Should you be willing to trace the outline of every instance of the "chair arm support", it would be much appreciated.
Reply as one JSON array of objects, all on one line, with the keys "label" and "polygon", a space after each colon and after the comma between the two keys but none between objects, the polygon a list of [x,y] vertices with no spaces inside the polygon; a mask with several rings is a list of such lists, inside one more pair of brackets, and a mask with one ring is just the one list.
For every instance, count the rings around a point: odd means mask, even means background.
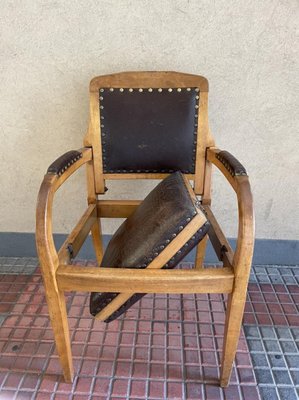
[{"label": "chair arm support", "polygon": [[36,245],[41,267],[46,277],[50,274],[53,278],[58,265],[58,257],[53,238],[52,231],[52,211],[53,201],[55,193],[65,180],[84,164],[92,160],[92,148],[83,148],[76,152],[73,151],[66,153],[55,161],[49,168],[42,182],[38,196],[36,214]]},{"label": "chair arm support", "polygon": [[238,222],[238,234],[236,250],[234,254],[233,263],[236,278],[240,276],[247,285],[247,280],[250,270],[254,245],[254,235],[255,229],[253,203],[251,189],[246,170],[239,161],[228,152],[213,147],[207,149],[207,159],[219,169],[229,182],[233,188],[237,196],[239,221]]}]

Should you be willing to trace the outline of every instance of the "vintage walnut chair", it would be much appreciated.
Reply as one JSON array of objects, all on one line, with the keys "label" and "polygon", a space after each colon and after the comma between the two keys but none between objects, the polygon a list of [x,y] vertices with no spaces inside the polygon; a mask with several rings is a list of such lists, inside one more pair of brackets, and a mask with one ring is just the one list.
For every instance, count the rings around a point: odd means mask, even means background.
[{"label": "vintage walnut chair", "polygon": [[[224,387],[228,385],[239,337],[253,252],[254,234],[254,220],[251,190],[246,170],[231,154],[216,148],[208,124],[208,82],[204,77],[174,72],[127,72],[93,78],[90,85],[90,121],[83,148],[77,151],[71,151],[58,158],[49,168],[40,188],[37,207],[37,219],[36,242],[56,345],[66,382],[73,381],[73,371],[71,349],[64,292],[76,290],[91,292],[90,305],[91,313],[100,319],[108,322],[116,318],[145,293],[228,293],[220,383]],[[58,252],[55,248],[52,233],[52,206],[55,192],[72,174],[85,163],[87,171],[87,209]],[[236,193],[239,213],[237,245],[234,252],[211,211],[211,176],[212,164],[218,168]],[[162,179],[161,183],[143,200],[103,200],[97,195],[105,195],[106,181],[124,179]],[[82,267],[71,264],[90,231],[99,267]],[[104,255],[101,235],[100,218],[123,218],[127,218],[112,238]],[[219,259],[223,264],[223,268],[203,268],[203,261],[208,237]],[[195,268],[190,270],[170,270],[196,245]]]}]

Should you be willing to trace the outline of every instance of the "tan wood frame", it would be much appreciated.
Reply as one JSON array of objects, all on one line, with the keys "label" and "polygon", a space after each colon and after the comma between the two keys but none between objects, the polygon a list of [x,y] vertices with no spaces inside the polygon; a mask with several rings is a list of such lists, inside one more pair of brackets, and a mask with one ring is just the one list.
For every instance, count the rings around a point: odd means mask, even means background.
[{"label": "tan wood frame", "polygon": [[[150,73],[124,73],[95,78],[90,84],[91,100],[91,114],[89,128],[85,138],[85,148],[81,149],[82,157],[72,165],[60,176],[50,173],[46,174],[41,186],[38,198],[36,221],[36,242],[44,283],[50,318],[53,329],[57,351],[61,362],[65,380],[70,383],[73,378],[73,366],[64,292],[72,290],[110,292],[120,293],[115,302],[108,305],[100,317],[105,320],[118,305],[134,293],[228,293],[220,385],[224,387],[228,385],[239,337],[253,252],[254,234],[254,219],[252,198],[248,176],[232,176],[221,162],[216,157],[220,150],[214,147],[213,140],[208,128],[207,109],[207,82],[204,78],[193,75],[160,72]],[[102,171],[100,150],[98,128],[99,116],[97,99],[97,91],[100,85],[118,87],[173,87],[196,86],[205,94],[201,99],[202,120],[200,133],[203,143],[197,149],[196,173],[184,178],[194,180],[194,199],[199,194],[211,225],[209,237],[219,259],[223,264],[223,268],[202,268],[206,244],[206,238],[198,247],[195,270],[185,271],[160,269],[195,231],[202,222],[198,216],[193,225],[181,232],[168,248],[163,251],[145,270],[133,270],[122,268],[90,268],[71,265],[71,260],[78,252],[87,236],[91,232],[98,264],[102,261],[103,251],[100,218],[117,218],[128,217],[139,204],[141,200],[97,200],[97,194],[105,192],[105,179],[128,179],[121,174],[111,177],[105,176]],[[64,182],[83,164],[87,167],[87,209],[58,252],[55,248],[52,231],[52,207],[55,193]],[[236,251],[232,250],[211,209],[211,175],[212,163],[220,170],[236,193],[239,213],[239,224]],[[154,178],[160,179],[163,174],[155,174]],[[153,178],[152,173],[142,178]],[[131,174],[130,179],[140,178],[135,176]]]}]

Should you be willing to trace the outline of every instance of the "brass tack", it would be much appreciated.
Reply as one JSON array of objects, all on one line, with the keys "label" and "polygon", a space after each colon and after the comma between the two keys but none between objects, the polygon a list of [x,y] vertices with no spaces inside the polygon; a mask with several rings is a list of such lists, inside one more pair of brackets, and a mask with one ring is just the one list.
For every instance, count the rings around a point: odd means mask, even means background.
[{"label": "brass tack", "polygon": [[188,88],[185,90],[190,91],[191,91],[191,88]]},{"label": "brass tack", "polygon": [[177,92],[181,92],[182,89],[181,88],[177,88]]},{"label": "brass tack", "polygon": [[102,88],[101,87],[100,92],[104,92],[104,89]]},{"label": "brass tack", "polygon": [[199,88],[195,88],[195,91],[198,92],[199,92]]},{"label": "brass tack", "polygon": [[143,92],[143,89],[141,88],[139,88],[139,92]]},{"label": "brass tack", "polygon": [[179,230],[183,230],[183,226],[179,226],[178,230],[179,228]]},{"label": "brass tack", "polygon": [[159,87],[158,92],[162,92],[162,90],[164,89],[160,88]]},{"label": "brass tack", "polygon": [[170,244],[170,240],[168,238],[165,242],[168,244],[169,242]]},{"label": "brass tack", "polygon": [[148,91],[151,92],[154,90],[151,88],[149,88]]},{"label": "brass tack", "polygon": [[103,100],[103,98],[104,97],[100,96],[100,100]]},{"label": "brass tack", "polygon": [[129,92],[133,92],[133,88],[129,88]]},{"label": "brass tack", "polygon": [[197,105],[195,105],[195,109],[198,109],[200,107]]},{"label": "brass tack", "polygon": [[104,106],[100,106],[100,109],[104,109]]},{"label": "brass tack", "polygon": [[114,88],[111,88],[109,89],[111,93],[112,92],[114,91]]},{"label": "brass tack", "polygon": [[196,97],[197,101],[199,98],[198,94]]},{"label": "brass tack", "polygon": [[168,88],[168,92],[172,92],[172,88]]},{"label": "brass tack", "polygon": [[155,252],[154,255],[156,257],[157,257],[159,253]]},{"label": "brass tack", "polygon": [[176,235],[175,233],[173,234],[172,235],[173,238],[177,236]]},{"label": "brass tack", "polygon": [[192,219],[189,217],[185,220],[188,222]]},{"label": "brass tack", "polygon": [[120,88],[119,91],[122,92],[125,90],[122,88]]}]

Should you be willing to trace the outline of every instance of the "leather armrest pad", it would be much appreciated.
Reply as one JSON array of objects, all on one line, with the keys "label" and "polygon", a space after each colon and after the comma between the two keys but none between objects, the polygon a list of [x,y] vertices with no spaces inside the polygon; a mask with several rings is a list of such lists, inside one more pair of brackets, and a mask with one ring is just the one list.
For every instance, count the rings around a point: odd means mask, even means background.
[{"label": "leather armrest pad", "polygon": [[232,154],[227,151],[220,151],[220,152],[216,154],[216,158],[221,162],[232,176],[248,175],[245,168]]},{"label": "leather armrest pad", "polygon": [[49,167],[47,171],[48,174],[51,174],[62,175],[64,171],[68,169],[72,164],[81,158],[82,158],[82,152],[73,150],[67,152],[55,160]]}]

